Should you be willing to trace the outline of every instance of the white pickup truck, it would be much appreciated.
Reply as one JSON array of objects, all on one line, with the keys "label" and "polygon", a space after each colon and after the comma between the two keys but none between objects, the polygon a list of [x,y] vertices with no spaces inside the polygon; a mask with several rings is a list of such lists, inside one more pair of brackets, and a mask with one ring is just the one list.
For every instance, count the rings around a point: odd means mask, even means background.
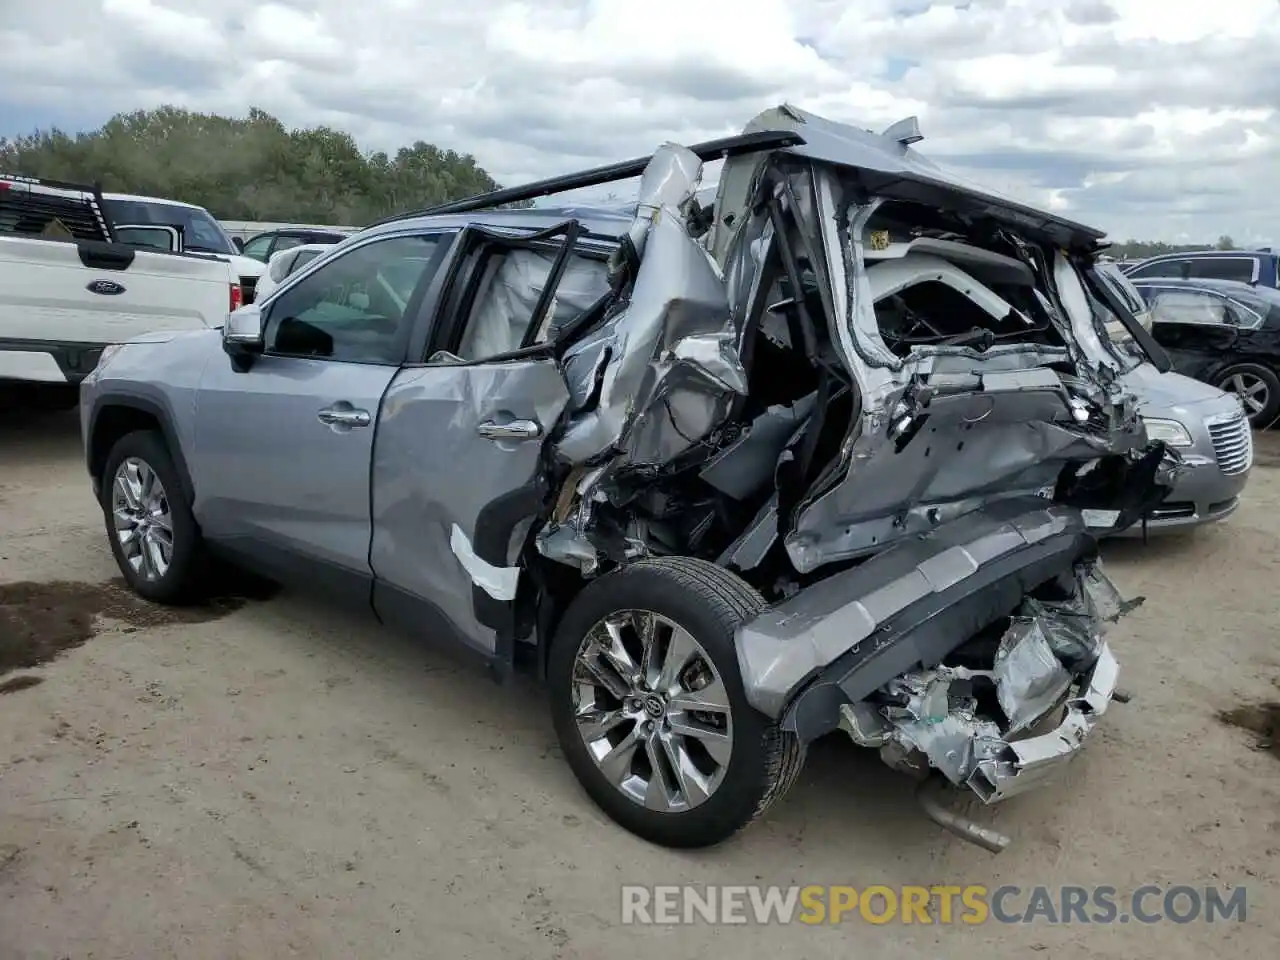
[{"label": "white pickup truck", "polygon": [[35,402],[52,400],[54,405],[74,406],[77,384],[93,369],[103,348],[144,333],[218,326],[245,299],[239,277],[229,258],[183,252],[182,225],[114,224],[96,188],[0,174],[0,396]]}]

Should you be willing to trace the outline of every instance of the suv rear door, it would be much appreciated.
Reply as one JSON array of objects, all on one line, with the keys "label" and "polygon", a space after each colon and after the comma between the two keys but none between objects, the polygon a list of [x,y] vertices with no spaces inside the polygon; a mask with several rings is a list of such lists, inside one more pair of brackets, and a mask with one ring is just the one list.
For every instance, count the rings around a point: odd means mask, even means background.
[{"label": "suv rear door", "polygon": [[1235,347],[1239,334],[1234,318],[1232,306],[1226,297],[1214,291],[1203,289],[1167,286],[1152,283],[1144,285],[1142,291],[1151,309],[1152,335],[1161,346],[1165,348],[1178,371],[1191,376],[1200,376],[1207,366],[1222,358]]},{"label": "suv rear door", "polygon": [[608,290],[604,260],[583,255],[576,247],[578,225],[571,222],[521,239],[477,228],[465,230],[435,325],[416,351],[418,361],[399,372],[385,395],[373,465],[371,566],[375,575],[374,604],[380,618],[418,627],[440,617],[472,647],[500,662],[508,661],[520,578],[519,560],[532,519],[546,503],[542,464],[543,443],[570,399],[556,354],[562,325],[593,316]]}]

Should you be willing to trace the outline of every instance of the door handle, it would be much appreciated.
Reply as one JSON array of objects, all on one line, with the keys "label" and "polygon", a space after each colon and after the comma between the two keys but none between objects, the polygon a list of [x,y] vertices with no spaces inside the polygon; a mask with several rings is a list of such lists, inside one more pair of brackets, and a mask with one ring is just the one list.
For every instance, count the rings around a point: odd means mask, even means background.
[{"label": "door handle", "polygon": [[535,439],[541,436],[542,432],[541,426],[534,420],[518,419],[501,424],[491,420],[480,423],[476,429],[477,435],[490,440],[513,440],[518,441]]},{"label": "door handle", "polygon": [[371,422],[371,415],[367,410],[335,408],[331,407],[320,410],[317,415],[319,420],[324,424],[351,427],[368,427]]}]

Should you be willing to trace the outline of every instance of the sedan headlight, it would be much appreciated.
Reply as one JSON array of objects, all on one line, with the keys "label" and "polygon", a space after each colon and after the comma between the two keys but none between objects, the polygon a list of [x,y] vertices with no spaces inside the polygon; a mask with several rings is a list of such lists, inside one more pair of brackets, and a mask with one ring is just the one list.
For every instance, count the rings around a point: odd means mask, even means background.
[{"label": "sedan headlight", "polygon": [[1149,439],[1161,441],[1172,447],[1187,447],[1192,445],[1192,439],[1188,431],[1183,424],[1173,420],[1144,418],[1144,421]]}]

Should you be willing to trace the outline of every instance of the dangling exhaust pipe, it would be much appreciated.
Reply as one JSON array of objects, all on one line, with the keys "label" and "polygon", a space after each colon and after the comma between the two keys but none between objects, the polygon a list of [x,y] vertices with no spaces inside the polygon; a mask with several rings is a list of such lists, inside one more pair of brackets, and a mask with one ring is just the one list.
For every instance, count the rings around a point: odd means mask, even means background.
[{"label": "dangling exhaust pipe", "polygon": [[960,837],[993,853],[1000,853],[1010,845],[1011,838],[991,828],[985,827],[968,818],[954,812],[945,805],[941,793],[949,785],[941,775],[934,774],[922,779],[916,790],[916,797],[926,815],[938,825]]}]

